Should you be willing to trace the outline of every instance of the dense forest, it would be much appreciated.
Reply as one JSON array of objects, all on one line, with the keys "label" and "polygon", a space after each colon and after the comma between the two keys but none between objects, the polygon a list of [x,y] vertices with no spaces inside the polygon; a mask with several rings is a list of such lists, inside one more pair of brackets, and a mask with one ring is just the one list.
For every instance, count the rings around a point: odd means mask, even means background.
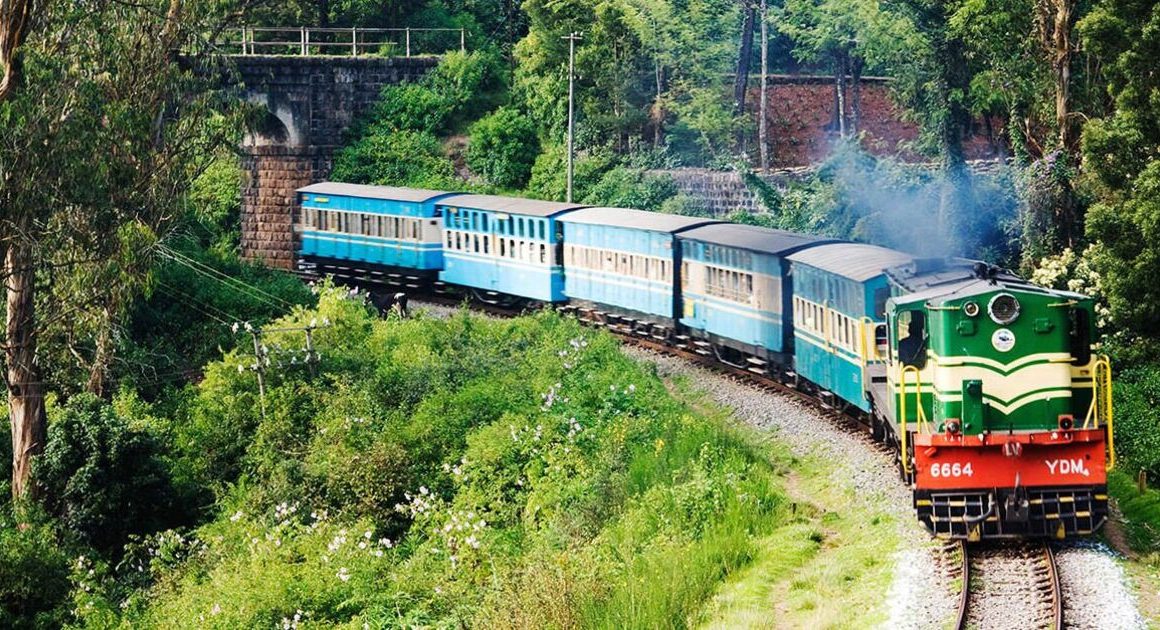
[{"label": "dense forest", "polygon": [[[448,53],[422,81],[386,88],[373,112],[347,132],[332,177],[345,181],[564,198],[569,33],[576,32],[576,200],[691,215],[706,212],[660,171],[684,166],[738,171],[763,201],[764,212],[731,215],[734,220],[863,240],[929,255],[966,255],[1003,264],[1045,284],[1099,297],[1103,347],[1116,364],[1117,443],[1125,470],[1160,481],[1160,440],[1153,415],[1160,391],[1160,72],[1160,4],[1122,0],[445,0],[91,0],[0,0],[0,239],[6,295],[4,355],[10,442],[0,439],[0,460],[14,462],[0,489],[0,627],[175,627],[479,625],[690,626],[717,583],[756,554],[753,537],[804,523],[774,479],[787,460],[671,391],[651,372],[620,354],[611,338],[549,314],[502,323],[461,313],[450,319],[382,320],[358,297],[240,259],[240,139],[260,115],[220,78],[233,72],[225,43],[238,26],[463,27],[468,50]],[[839,105],[830,157],[779,186],[762,178],[772,144],[755,95],[773,72],[831,76]],[[885,76],[895,104],[921,134],[898,152],[922,156],[922,165],[869,153],[860,128],[860,77]],[[981,120],[991,127],[1003,154],[989,169],[973,169],[963,155]],[[1160,503],[1136,512],[1160,525]],[[310,333],[319,353],[301,348]]]}]

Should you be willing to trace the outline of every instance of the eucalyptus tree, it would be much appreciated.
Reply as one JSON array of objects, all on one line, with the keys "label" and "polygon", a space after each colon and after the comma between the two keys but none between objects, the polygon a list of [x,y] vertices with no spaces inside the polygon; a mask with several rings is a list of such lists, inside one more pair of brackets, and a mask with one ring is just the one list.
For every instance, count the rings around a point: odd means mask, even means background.
[{"label": "eucalyptus tree", "polygon": [[[875,26],[874,15],[877,11],[877,4],[859,0],[785,0],[777,15],[777,28],[792,39],[795,45],[792,53],[801,61],[814,63],[829,62],[833,68],[837,103],[836,122],[841,137],[856,134],[860,113],[860,74],[865,62],[862,42],[866,36],[865,31]],[[848,91],[854,102],[848,106],[847,98]],[[847,91],[848,76],[854,80]]]},{"label": "eucalyptus tree", "polygon": [[[31,478],[33,462],[44,447],[46,381],[54,366],[45,361],[39,342],[50,328],[72,326],[97,310],[115,318],[126,293],[144,282],[141,261],[181,210],[182,197],[190,181],[224,138],[205,123],[212,112],[222,110],[222,98],[188,65],[198,60],[207,5],[185,0],[144,0],[139,2],[48,0],[34,4],[24,0],[0,0],[0,37],[5,43],[0,55],[5,81],[0,110],[0,242],[4,255],[2,272],[7,299],[5,340],[6,379],[13,448],[13,496],[19,499],[36,493]],[[66,277],[79,289],[48,305],[42,298]],[[98,339],[94,344],[108,352],[109,346]],[[191,53],[179,60],[177,50]]]}]

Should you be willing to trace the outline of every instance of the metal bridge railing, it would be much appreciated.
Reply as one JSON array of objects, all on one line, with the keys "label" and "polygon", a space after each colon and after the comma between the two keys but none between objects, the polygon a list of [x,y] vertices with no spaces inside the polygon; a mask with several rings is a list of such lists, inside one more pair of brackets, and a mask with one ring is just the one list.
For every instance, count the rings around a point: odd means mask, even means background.
[{"label": "metal bridge railing", "polygon": [[414,56],[443,54],[456,49],[466,52],[466,31],[461,28],[359,28],[282,27],[243,27],[232,30],[224,44],[228,49],[243,55],[314,56],[356,56],[365,55],[388,56]]}]

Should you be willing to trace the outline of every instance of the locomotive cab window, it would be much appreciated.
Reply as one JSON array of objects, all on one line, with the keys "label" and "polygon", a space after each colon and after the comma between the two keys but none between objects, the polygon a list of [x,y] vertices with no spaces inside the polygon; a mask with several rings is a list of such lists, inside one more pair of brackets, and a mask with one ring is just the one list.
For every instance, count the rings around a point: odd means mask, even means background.
[{"label": "locomotive cab window", "polygon": [[920,310],[913,310],[900,312],[897,319],[898,325],[898,351],[899,359],[904,365],[916,367],[920,369],[925,366],[927,343],[925,313]]}]

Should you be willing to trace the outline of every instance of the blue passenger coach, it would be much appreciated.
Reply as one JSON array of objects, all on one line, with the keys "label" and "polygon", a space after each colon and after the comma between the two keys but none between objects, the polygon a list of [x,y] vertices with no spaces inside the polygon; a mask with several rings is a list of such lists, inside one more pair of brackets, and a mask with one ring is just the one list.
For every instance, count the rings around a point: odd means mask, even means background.
[{"label": "blue passenger coach", "polygon": [[885,320],[885,309],[890,290],[885,271],[890,268],[912,263],[913,257],[897,251],[861,243],[831,243],[803,250],[789,256],[793,281],[793,320],[795,340],[794,366],[797,373],[864,411],[869,411],[866,377],[868,364],[875,362],[873,349],[865,347],[871,342],[875,325]]},{"label": "blue passenger coach", "polygon": [[786,364],[792,347],[792,330],[787,255],[830,241],[817,237],[761,227],[726,223],[719,223],[687,230],[678,235],[682,253],[682,297],[684,305],[681,322],[692,336],[764,360],[775,359]]},{"label": "blue passenger coach", "polygon": [[322,182],[298,189],[300,208],[296,224],[300,239],[299,255],[325,267],[362,262],[377,266],[433,276],[442,266],[441,228],[436,201],[453,193],[428,190]]},{"label": "blue passenger coach", "polygon": [[576,210],[563,215],[560,220],[564,232],[565,293],[569,300],[601,305],[625,311],[632,315],[643,315],[671,327],[679,317],[679,297],[676,279],[679,266],[679,252],[673,235],[685,229],[716,222],[710,219],[658,213],[630,209],[598,207]]},{"label": "blue passenger coach", "polygon": [[546,302],[564,301],[564,276],[562,256],[562,235],[558,220],[559,215],[582,205],[518,198],[463,194],[441,199],[436,207],[443,212],[444,269],[440,274],[440,281],[473,289],[481,300],[500,303],[511,296]]}]

